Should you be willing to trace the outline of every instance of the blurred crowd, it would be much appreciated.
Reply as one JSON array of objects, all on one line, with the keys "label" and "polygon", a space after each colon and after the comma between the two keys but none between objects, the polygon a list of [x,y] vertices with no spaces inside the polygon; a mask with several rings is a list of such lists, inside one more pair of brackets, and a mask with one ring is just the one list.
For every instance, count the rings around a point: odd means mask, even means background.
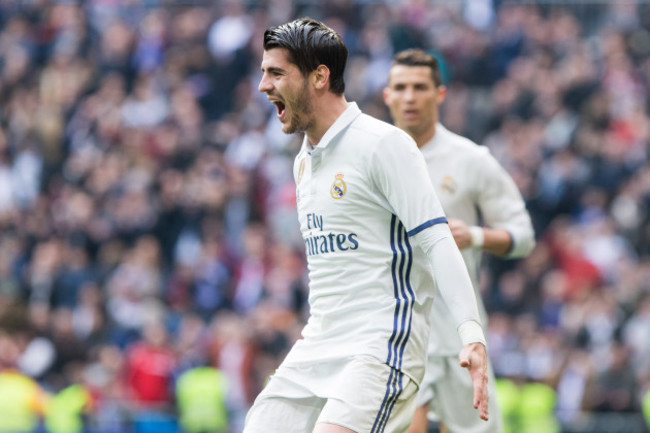
[{"label": "blurred crowd", "polygon": [[[564,426],[595,413],[640,413],[650,386],[650,138],[650,5],[633,2],[525,3],[494,0],[384,2],[341,0],[308,1],[40,0],[0,0],[0,395],[10,375],[30,381],[31,428],[73,433],[72,426],[57,430],[55,401],[72,387],[83,387],[67,404],[90,432],[175,432],[193,395],[182,390],[184,374],[209,367],[225,376],[221,390],[205,390],[222,403],[228,424],[215,424],[209,432],[239,432],[251,401],[299,334],[308,312],[304,248],[297,224],[292,163],[302,138],[282,134],[273,107],[257,90],[264,29],[306,15],[323,20],[342,35],[350,52],[345,95],[369,113],[390,121],[381,97],[393,53],[412,46],[429,49],[440,59],[449,91],[441,119],[448,128],[487,146],[517,182],[533,218],[539,243],[527,260],[503,261],[486,257],[482,289],[490,315],[488,342],[497,377],[546,383],[555,390],[555,414]],[[0,432],[10,431],[2,423],[11,402],[0,396]],[[189,421],[183,431],[198,433]]]}]

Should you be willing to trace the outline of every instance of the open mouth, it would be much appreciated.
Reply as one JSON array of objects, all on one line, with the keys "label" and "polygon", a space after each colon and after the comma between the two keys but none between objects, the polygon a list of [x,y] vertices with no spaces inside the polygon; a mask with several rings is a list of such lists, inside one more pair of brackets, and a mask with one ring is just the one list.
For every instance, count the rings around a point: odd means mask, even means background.
[{"label": "open mouth", "polygon": [[273,102],[276,107],[278,118],[280,118],[280,120],[282,120],[286,111],[286,107],[284,103],[280,101],[273,101]]}]

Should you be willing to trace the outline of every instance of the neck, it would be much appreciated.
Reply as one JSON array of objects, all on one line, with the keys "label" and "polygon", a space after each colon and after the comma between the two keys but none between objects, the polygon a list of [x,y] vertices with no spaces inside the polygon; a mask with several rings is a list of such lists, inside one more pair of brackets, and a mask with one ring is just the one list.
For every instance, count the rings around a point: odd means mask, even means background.
[{"label": "neck", "polygon": [[305,131],[307,138],[313,146],[317,146],[323,136],[336,120],[348,107],[348,103],[343,95],[336,95],[328,91],[314,98],[314,113],[318,113],[312,126]]},{"label": "neck", "polygon": [[419,149],[426,144],[435,136],[436,130],[436,122],[433,122],[427,129],[419,133],[411,132],[410,134],[416,143]]}]

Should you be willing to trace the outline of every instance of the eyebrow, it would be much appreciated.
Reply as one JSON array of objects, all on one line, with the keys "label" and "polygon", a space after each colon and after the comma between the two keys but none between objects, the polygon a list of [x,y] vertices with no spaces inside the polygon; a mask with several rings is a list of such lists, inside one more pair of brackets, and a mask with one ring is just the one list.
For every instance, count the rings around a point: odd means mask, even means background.
[{"label": "eyebrow", "polygon": [[[431,84],[426,81],[406,82],[396,81],[398,82],[391,83],[388,85],[395,87],[399,86],[404,87],[408,86],[419,87],[427,87]],[[433,87],[437,87],[434,83]]]},{"label": "eyebrow", "polygon": [[261,68],[262,72],[277,73],[286,73],[286,71],[284,69],[277,67],[272,66],[265,69],[266,68]]}]

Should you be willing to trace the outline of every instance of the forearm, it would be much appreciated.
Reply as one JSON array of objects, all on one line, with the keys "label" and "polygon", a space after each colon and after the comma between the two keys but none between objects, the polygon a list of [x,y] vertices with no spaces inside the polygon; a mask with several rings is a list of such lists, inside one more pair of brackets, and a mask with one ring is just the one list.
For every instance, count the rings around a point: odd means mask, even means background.
[{"label": "forearm", "polygon": [[535,244],[534,236],[532,231],[525,230],[511,231],[501,228],[497,228],[473,226],[469,229],[471,233],[470,238],[470,246],[477,248],[500,257],[509,258],[518,258],[527,256],[533,248]]},{"label": "forearm", "polygon": [[482,231],[482,235],[483,239],[482,244],[474,245],[473,246],[489,253],[499,256],[504,256],[511,250],[513,243],[510,233],[504,229],[485,227],[478,227],[478,229]]}]

